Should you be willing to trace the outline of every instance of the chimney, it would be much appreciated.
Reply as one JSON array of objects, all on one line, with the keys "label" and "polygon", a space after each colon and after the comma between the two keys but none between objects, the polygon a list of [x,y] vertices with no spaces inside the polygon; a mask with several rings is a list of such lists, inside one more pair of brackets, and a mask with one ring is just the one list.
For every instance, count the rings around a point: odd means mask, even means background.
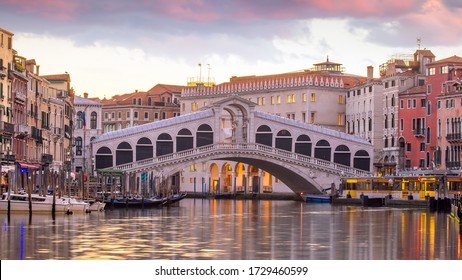
[{"label": "chimney", "polygon": [[36,73],[35,73],[38,77],[40,74],[39,73],[40,65],[36,65]]},{"label": "chimney", "polygon": [[88,93],[86,91],[84,94],[84,98],[87,99],[88,97]]},{"label": "chimney", "polygon": [[367,77],[368,81],[372,80],[373,78],[373,73],[374,69],[373,66],[367,66]]}]

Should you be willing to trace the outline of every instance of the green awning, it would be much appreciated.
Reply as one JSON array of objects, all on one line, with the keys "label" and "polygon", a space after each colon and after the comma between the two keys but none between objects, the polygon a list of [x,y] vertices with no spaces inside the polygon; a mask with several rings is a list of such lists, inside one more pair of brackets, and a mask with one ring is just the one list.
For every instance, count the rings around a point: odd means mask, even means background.
[{"label": "green awning", "polygon": [[97,172],[98,173],[105,176],[109,175],[116,176],[123,176],[123,171],[109,167],[110,168],[98,169]]}]

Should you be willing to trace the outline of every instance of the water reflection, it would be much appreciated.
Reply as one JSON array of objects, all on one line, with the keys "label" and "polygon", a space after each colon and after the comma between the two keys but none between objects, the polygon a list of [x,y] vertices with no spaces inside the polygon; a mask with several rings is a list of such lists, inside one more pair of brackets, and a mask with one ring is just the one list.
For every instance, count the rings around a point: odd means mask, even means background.
[{"label": "water reflection", "polygon": [[57,214],[54,220],[50,215],[33,215],[30,221],[28,215],[12,215],[10,222],[2,212],[3,229],[0,235],[0,259],[210,259],[399,259],[461,259],[461,241],[460,228],[449,215],[414,209],[369,208],[308,204],[290,201],[246,201],[185,199],[176,207],[152,209],[120,209],[107,212],[65,216]]}]

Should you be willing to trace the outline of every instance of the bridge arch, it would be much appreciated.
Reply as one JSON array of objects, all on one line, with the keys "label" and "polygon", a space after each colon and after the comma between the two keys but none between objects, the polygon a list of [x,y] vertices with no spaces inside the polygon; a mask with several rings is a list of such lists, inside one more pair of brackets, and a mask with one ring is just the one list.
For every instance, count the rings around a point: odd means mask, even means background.
[{"label": "bridge arch", "polygon": [[182,128],[178,133],[176,137],[176,151],[178,152],[191,149],[194,147],[193,144],[193,136],[190,130],[185,128]]},{"label": "bridge arch", "polygon": [[272,140],[273,136],[272,131],[270,127],[266,125],[262,125],[258,127],[256,133],[256,143],[261,144],[272,147]]},{"label": "bridge arch", "polygon": [[361,169],[361,170],[370,171],[370,157],[368,152],[364,150],[360,150],[356,152],[354,156],[354,168]]},{"label": "bridge arch", "polygon": [[153,146],[152,142],[149,138],[145,137],[141,137],[137,142],[136,147],[136,159],[137,161],[153,157]]},{"label": "bridge arch", "polygon": [[212,144],[213,144],[213,131],[211,126],[207,124],[200,124],[198,128],[196,134],[196,147],[200,147],[205,146]]},{"label": "bridge arch", "polygon": [[173,140],[171,136],[167,133],[162,133],[157,137],[156,146],[156,156],[160,156],[173,153]]},{"label": "bridge arch", "polygon": [[316,157],[314,158],[322,159],[328,161],[332,160],[331,159],[331,148],[330,143],[326,140],[322,139],[324,140],[320,140],[316,143],[314,156]]},{"label": "bridge arch", "polygon": [[348,166],[351,166],[351,153],[349,148],[345,145],[340,145],[336,147],[334,154],[334,162],[337,163]]},{"label": "bridge arch", "polygon": [[111,167],[113,166],[113,157],[112,152],[109,147],[103,146],[96,151],[95,158],[95,168],[97,169],[101,169]]},{"label": "bridge arch", "polygon": [[278,132],[276,136],[276,140],[275,142],[276,148],[292,152],[292,137],[291,133],[287,130],[283,129]]},{"label": "bridge arch", "polygon": [[302,134],[297,137],[295,144],[295,153],[302,154],[302,155],[311,156],[312,153],[311,148],[312,150],[312,145],[311,140],[309,136],[305,134]]},{"label": "bridge arch", "polygon": [[127,163],[133,162],[133,151],[132,147],[129,143],[124,141],[119,144],[116,151],[116,165],[119,165]]}]

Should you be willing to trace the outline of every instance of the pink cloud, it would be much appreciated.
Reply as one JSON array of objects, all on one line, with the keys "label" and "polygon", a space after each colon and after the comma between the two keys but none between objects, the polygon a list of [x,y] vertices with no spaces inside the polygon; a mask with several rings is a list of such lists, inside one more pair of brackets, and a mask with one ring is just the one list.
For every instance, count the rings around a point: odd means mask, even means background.
[{"label": "pink cloud", "polygon": [[49,18],[61,21],[66,21],[72,19],[75,15],[78,10],[79,6],[78,2],[62,0],[0,0],[0,3],[8,6],[17,8],[21,12],[28,14],[40,14]]}]

